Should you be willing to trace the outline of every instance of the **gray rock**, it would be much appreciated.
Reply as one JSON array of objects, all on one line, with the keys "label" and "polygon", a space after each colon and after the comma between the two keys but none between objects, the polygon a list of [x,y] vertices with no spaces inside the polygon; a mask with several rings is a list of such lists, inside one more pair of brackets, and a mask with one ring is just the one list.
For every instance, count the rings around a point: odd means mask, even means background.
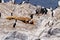
[{"label": "gray rock", "polygon": [[52,30],[52,34],[56,36],[59,36],[60,38],[60,29],[58,28],[56,28]]},{"label": "gray rock", "polygon": [[8,35],[2,40],[28,40],[28,36],[26,34],[20,33],[16,31],[6,34]]}]

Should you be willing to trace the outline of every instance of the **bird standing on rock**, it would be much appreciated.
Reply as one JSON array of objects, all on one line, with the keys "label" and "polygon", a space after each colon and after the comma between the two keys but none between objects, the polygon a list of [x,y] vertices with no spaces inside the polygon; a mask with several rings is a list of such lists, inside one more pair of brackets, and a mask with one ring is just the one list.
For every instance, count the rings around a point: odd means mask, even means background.
[{"label": "bird standing on rock", "polygon": [[14,25],[13,23],[13,28],[15,28],[17,20],[16,19]]},{"label": "bird standing on rock", "polygon": [[53,9],[52,11],[52,18],[53,16]]},{"label": "bird standing on rock", "polygon": [[0,12],[0,16],[1,18],[1,14]]},{"label": "bird standing on rock", "polygon": [[30,18],[31,16],[31,20],[33,18],[33,14],[31,14]]},{"label": "bird standing on rock", "polygon": [[11,16],[13,16],[13,13],[11,13]]},{"label": "bird standing on rock", "polygon": [[16,25],[16,21],[13,26],[14,29]]}]

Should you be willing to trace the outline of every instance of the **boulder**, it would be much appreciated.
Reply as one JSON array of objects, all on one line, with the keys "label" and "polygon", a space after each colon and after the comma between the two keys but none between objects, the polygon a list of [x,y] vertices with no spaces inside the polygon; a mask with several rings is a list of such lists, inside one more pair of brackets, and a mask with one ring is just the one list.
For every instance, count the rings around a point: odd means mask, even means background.
[{"label": "boulder", "polygon": [[14,31],[9,33],[2,39],[5,40],[28,40],[28,36],[26,34],[17,32],[18,31]]}]

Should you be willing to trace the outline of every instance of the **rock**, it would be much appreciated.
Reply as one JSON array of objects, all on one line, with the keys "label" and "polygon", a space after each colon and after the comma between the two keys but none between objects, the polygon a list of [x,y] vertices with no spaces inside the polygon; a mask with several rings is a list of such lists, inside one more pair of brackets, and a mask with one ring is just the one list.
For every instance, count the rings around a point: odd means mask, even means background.
[{"label": "rock", "polygon": [[[31,14],[35,14],[36,12],[35,13],[36,7],[32,5],[29,3],[28,4],[26,3],[20,5],[16,5],[16,8],[13,15],[20,16],[25,16],[30,17]],[[26,6],[25,7],[25,5],[26,5]],[[27,9],[26,10],[26,8],[27,8]]]},{"label": "rock", "polygon": [[48,17],[52,17],[52,13],[51,9],[49,9],[47,8],[48,11],[47,14]]},{"label": "rock", "polygon": [[[56,28],[57,29],[51,28],[53,29],[49,29],[49,30],[45,32],[45,34],[44,33],[42,34],[43,36],[42,35],[41,40],[49,40],[47,39],[52,40],[60,40],[60,38],[57,37],[60,37],[59,35],[60,33],[59,29],[60,31],[60,29]],[[49,33],[48,34],[48,32],[49,32]],[[43,34],[44,34],[44,35],[43,35]]]},{"label": "rock", "polygon": [[[60,7],[59,7],[54,10],[53,11],[53,18],[52,15],[52,10],[47,8],[48,11],[47,14],[42,14],[40,13],[41,9],[42,8],[44,7],[38,6],[40,5],[35,6],[29,3],[25,3],[18,5],[20,4],[14,4],[10,1],[11,2],[4,3],[0,3],[0,11],[1,15],[0,22],[0,40],[60,40]],[[7,16],[16,17],[14,18],[9,19],[11,20],[6,19]],[[36,14],[36,11],[37,9],[39,14]],[[13,27],[15,22],[15,24],[16,24],[14,29]],[[33,24],[31,23],[33,20]],[[34,17],[31,16],[32,14],[33,16]],[[12,31],[15,30],[17,31]],[[11,14],[12,12],[12,16]],[[23,17],[24,17],[24,18],[23,19]],[[26,19],[26,17],[27,17],[27,18]],[[31,19],[31,17],[32,17],[32,18]],[[18,21],[15,21],[16,20]],[[27,20],[28,20],[28,21],[27,22]]]},{"label": "rock", "polygon": [[9,28],[7,27],[12,28],[15,21],[16,20],[9,20],[1,18],[0,21],[0,27],[3,28],[3,27],[6,28],[4,27]]},{"label": "rock", "polygon": [[35,40],[39,40],[41,39],[37,39]]},{"label": "rock", "polygon": [[[24,30],[24,29],[29,30],[35,29],[35,25],[22,22],[23,21],[17,21],[16,24],[16,28],[18,28]],[[23,24],[22,25],[22,23],[23,23]]]},{"label": "rock", "polygon": [[52,30],[53,35],[55,35],[60,36],[57,34],[60,34],[60,29],[58,28],[56,28]]},{"label": "rock", "polygon": [[53,9],[53,14],[54,16],[57,20],[60,19],[60,7],[56,8],[54,11]]},{"label": "rock", "polygon": [[28,40],[28,36],[26,34],[20,33],[16,31],[12,32],[11,32],[6,35],[3,40]]}]

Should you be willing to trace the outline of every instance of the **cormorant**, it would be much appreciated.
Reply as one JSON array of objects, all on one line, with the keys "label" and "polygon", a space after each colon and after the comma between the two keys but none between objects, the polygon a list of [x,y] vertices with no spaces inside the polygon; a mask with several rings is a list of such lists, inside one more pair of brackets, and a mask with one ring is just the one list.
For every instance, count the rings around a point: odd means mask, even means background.
[{"label": "cormorant", "polygon": [[13,28],[15,28],[17,20],[16,19],[14,25],[13,23]]},{"label": "cormorant", "polygon": [[11,13],[11,16],[13,16],[13,13]]},{"label": "cormorant", "polygon": [[0,12],[0,16],[1,18],[1,14]]},{"label": "cormorant", "polygon": [[30,18],[31,16],[31,20],[33,18],[33,14],[31,14]]},{"label": "cormorant", "polygon": [[13,26],[14,29],[16,25],[16,21]]}]

